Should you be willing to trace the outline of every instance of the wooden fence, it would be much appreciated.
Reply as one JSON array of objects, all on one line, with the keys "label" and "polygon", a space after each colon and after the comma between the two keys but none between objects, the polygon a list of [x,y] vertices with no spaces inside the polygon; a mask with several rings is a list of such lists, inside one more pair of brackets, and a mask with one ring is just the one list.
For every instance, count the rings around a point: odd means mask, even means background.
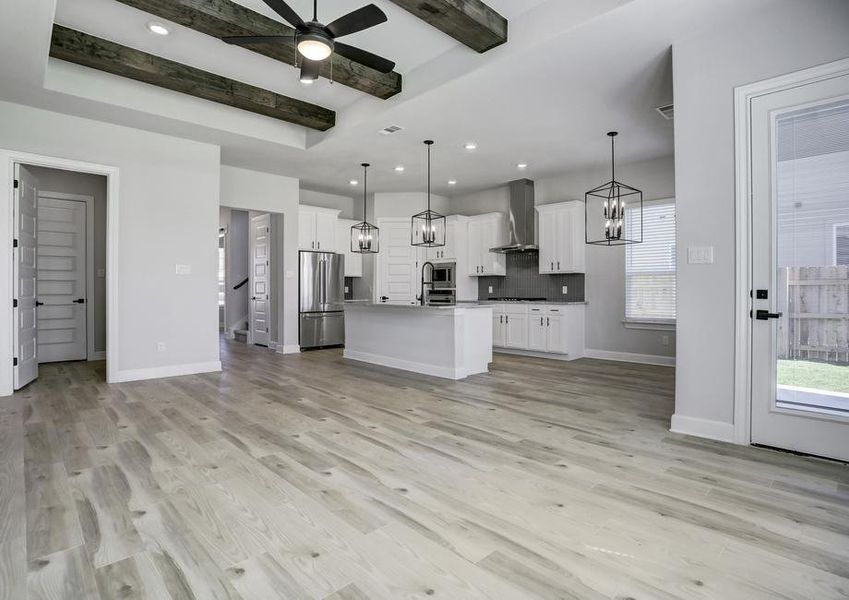
[{"label": "wooden fence", "polygon": [[783,359],[814,360],[835,363],[849,363],[849,266],[830,266],[826,267],[802,267],[780,268],[778,272],[777,310],[783,313],[784,318],[778,320],[778,356]]}]

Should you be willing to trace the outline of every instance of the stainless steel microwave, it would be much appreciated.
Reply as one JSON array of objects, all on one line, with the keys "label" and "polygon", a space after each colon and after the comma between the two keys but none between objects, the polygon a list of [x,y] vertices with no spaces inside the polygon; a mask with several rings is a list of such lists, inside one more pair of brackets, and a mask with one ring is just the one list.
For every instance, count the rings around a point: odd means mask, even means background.
[{"label": "stainless steel microwave", "polygon": [[435,263],[432,270],[431,276],[431,280],[435,289],[454,289],[456,285],[455,270],[456,272],[456,263],[452,262],[448,262],[444,263]]}]

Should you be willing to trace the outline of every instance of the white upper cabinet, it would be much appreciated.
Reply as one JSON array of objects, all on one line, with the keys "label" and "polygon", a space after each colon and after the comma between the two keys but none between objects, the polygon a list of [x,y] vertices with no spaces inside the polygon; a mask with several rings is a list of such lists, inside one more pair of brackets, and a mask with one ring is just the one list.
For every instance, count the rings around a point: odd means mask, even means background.
[{"label": "white upper cabinet", "polygon": [[463,226],[465,222],[461,217],[453,216],[446,217],[446,235],[445,246],[433,248],[429,248],[427,252],[427,260],[432,262],[457,261],[461,258],[457,250],[458,246],[458,237],[462,236],[461,243],[465,237],[465,229]]},{"label": "white upper cabinet", "polygon": [[570,273],[585,273],[585,243],[583,202],[578,201],[567,202],[540,206],[536,208],[539,218],[538,236],[539,254],[539,272],[543,274]]},{"label": "white upper cabinet", "polygon": [[345,257],[344,266],[344,271],[345,277],[363,277],[363,254],[351,252],[351,227],[357,224],[357,221],[345,219],[338,219],[336,227],[336,252]]},{"label": "white upper cabinet", "polygon": [[324,250],[330,252],[336,252],[336,234],[339,211],[338,210],[300,205],[299,210],[299,250]]},{"label": "white upper cabinet", "polygon": [[504,215],[500,213],[493,213],[468,218],[468,275],[473,276],[501,276],[506,275],[506,258],[504,254],[492,253],[489,249],[504,244],[505,238]]}]

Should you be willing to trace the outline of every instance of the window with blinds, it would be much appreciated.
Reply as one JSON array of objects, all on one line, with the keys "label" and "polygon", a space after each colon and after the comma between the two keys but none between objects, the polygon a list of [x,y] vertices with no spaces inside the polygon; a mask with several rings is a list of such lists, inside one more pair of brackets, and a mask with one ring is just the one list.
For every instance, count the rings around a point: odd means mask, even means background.
[{"label": "window with blinds", "polygon": [[[626,262],[625,275],[626,300],[625,321],[673,324],[676,317],[676,230],[675,205],[673,201],[668,202],[645,203],[643,209],[643,242],[639,244],[630,244],[626,246]],[[625,224],[626,231],[639,227],[640,211],[626,209]]]},{"label": "window with blinds", "polygon": [[834,225],[834,262],[835,266],[849,266],[849,223]]}]

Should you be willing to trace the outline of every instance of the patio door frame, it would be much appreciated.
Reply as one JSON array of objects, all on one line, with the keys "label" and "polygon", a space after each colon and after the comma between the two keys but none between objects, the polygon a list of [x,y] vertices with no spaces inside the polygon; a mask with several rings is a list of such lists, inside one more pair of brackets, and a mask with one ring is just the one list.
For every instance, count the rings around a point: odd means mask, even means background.
[{"label": "patio door frame", "polygon": [[752,105],[755,98],[839,77],[849,75],[849,58],[735,88],[735,211],[736,223],[735,324],[734,424],[734,444],[751,445],[751,429],[752,389],[751,383],[752,363],[751,357],[753,321],[749,315],[754,306],[750,293],[753,288],[753,268],[751,248],[752,238],[751,224],[753,183],[752,178]]}]

